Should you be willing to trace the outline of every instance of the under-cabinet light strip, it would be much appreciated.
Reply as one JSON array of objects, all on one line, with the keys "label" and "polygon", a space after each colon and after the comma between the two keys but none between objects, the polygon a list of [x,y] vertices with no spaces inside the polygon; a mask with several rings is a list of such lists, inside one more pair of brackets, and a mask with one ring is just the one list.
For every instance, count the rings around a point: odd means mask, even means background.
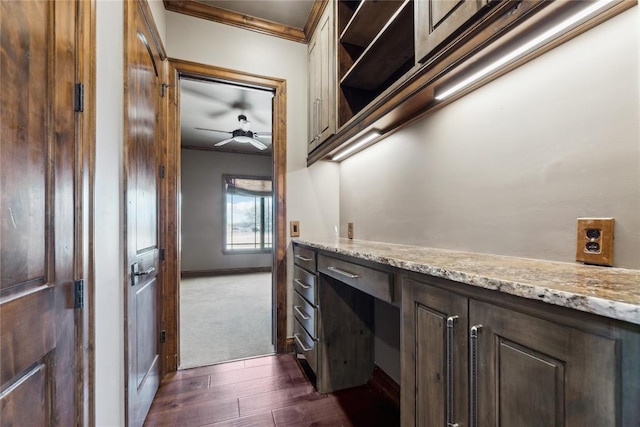
[{"label": "under-cabinet light strip", "polygon": [[374,132],[369,133],[365,136],[358,142],[350,146],[331,157],[331,160],[337,161],[343,158],[354,151],[362,147],[369,142],[376,138],[380,136],[380,132],[376,131],[372,131]]},{"label": "under-cabinet light strip", "polygon": [[575,14],[516,49],[457,84],[435,96],[436,100],[442,100],[466,87],[526,53],[536,47],[547,41],[564,30],[568,28],[615,0],[601,0]]}]

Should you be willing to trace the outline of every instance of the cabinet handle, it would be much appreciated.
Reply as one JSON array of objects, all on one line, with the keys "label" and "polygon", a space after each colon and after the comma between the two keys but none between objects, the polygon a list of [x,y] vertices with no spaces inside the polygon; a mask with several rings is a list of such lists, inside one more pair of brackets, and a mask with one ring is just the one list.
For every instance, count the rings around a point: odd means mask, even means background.
[{"label": "cabinet handle", "polygon": [[314,109],[312,121],[312,127],[314,135],[313,139],[314,139],[315,142],[318,138],[317,130],[318,128],[318,102],[317,97],[314,101]]},{"label": "cabinet handle", "polygon": [[294,306],[295,311],[304,319],[302,320],[309,320],[311,317],[307,315],[303,312],[300,310],[300,306]]},{"label": "cabinet handle", "polygon": [[446,321],[447,332],[446,337],[446,347],[447,391],[446,427],[458,427],[458,423],[453,423],[454,395],[453,388],[454,390],[454,376],[453,343],[455,323],[458,319],[458,316],[449,316]]},{"label": "cabinet handle", "polygon": [[322,100],[321,98],[317,98],[318,107],[317,110],[317,129],[317,138],[320,139],[322,134]]},{"label": "cabinet handle", "polygon": [[310,286],[303,283],[303,282],[296,278],[295,280],[294,278],[294,282],[298,284],[298,285],[304,289],[309,289],[310,287]]},{"label": "cabinet handle", "polygon": [[310,258],[304,257],[300,255],[295,255],[295,258],[305,262],[310,262],[313,260]]},{"label": "cabinet handle", "polygon": [[327,269],[334,272],[351,279],[358,279],[359,277],[358,275],[347,272],[338,268],[332,266],[328,266]]},{"label": "cabinet handle", "polygon": [[471,361],[470,370],[470,392],[471,396],[470,403],[470,427],[477,427],[477,381],[478,357],[477,353],[478,347],[478,335],[479,331],[483,326],[479,324],[471,327],[470,332],[470,357]]},{"label": "cabinet handle", "polygon": [[303,351],[307,352],[313,349],[311,348],[307,348],[302,342],[299,337],[299,334],[294,334],[294,337],[298,344],[301,348]]}]

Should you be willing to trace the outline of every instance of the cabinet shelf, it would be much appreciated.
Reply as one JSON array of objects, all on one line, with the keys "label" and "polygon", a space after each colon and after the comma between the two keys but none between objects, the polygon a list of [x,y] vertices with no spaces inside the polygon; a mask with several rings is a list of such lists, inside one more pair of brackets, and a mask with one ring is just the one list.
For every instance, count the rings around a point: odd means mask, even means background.
[{"label": "cabinet shelf", "polygon": [[[412,1],[406,0],[402,4],[379,32],[360,56],[342,78],[340,82],[342,86],[375,91],[390,77],[395,73],[410,59],[414,57],[413,32],[414,27]],[[369,2],[364,1],[362,5]]]},{"label": "cabinet shelf", "polygon": [[368,46],[393,15],[402,3],[394,1],[363,0],[359,5],[340,36],[340,42],[346,43],[364,48]]}]

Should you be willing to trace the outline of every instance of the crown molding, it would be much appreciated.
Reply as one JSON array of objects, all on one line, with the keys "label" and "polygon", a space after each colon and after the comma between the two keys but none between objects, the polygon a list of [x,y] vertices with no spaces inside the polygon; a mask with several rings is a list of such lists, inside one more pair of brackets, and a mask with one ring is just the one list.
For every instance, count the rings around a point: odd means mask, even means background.
[{"label": "crown molding", "polygon": [[320,18],[321,13],[324,9],[329,0],[317,0],[315,1],[304,29],[296,28],[255,17],[212,6],[207,4],[192,0],[164,0],[164,5],[165,9],[171,11],[249,30],[264,34],[281,38],[301,43],[307,43]]}]

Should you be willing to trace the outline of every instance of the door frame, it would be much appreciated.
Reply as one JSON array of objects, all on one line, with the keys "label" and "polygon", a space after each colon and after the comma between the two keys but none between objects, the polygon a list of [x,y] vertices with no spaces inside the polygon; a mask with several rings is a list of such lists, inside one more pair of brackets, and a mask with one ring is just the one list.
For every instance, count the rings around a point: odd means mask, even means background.
[{"label": "door frame", "polygon": [[180,140],[179,81],[182,76],[206,80],[213,80],[259,87],[274,91],[272,129],[274,201],[274,243],[272,276],[276,291],[276,299],[273,303],[276,310],[276,353],[283,353],[287,351],[286,328],[286,302],[287,298],[286,279],[286,187],[285,183],[286,163],[286,80],[264,76],[193,62],[169,58],[169,102],[167,126],[167,192],[164,202],[164,219],[163,223],[166,239],[166,277],[163,295],[163,328],[166,332],[166,340],[163,351],[165,373],[178,370],[179,340],[179,302],[180,258],[178,247],[180,227],[180,210],[178,196],[180,189]]}]

